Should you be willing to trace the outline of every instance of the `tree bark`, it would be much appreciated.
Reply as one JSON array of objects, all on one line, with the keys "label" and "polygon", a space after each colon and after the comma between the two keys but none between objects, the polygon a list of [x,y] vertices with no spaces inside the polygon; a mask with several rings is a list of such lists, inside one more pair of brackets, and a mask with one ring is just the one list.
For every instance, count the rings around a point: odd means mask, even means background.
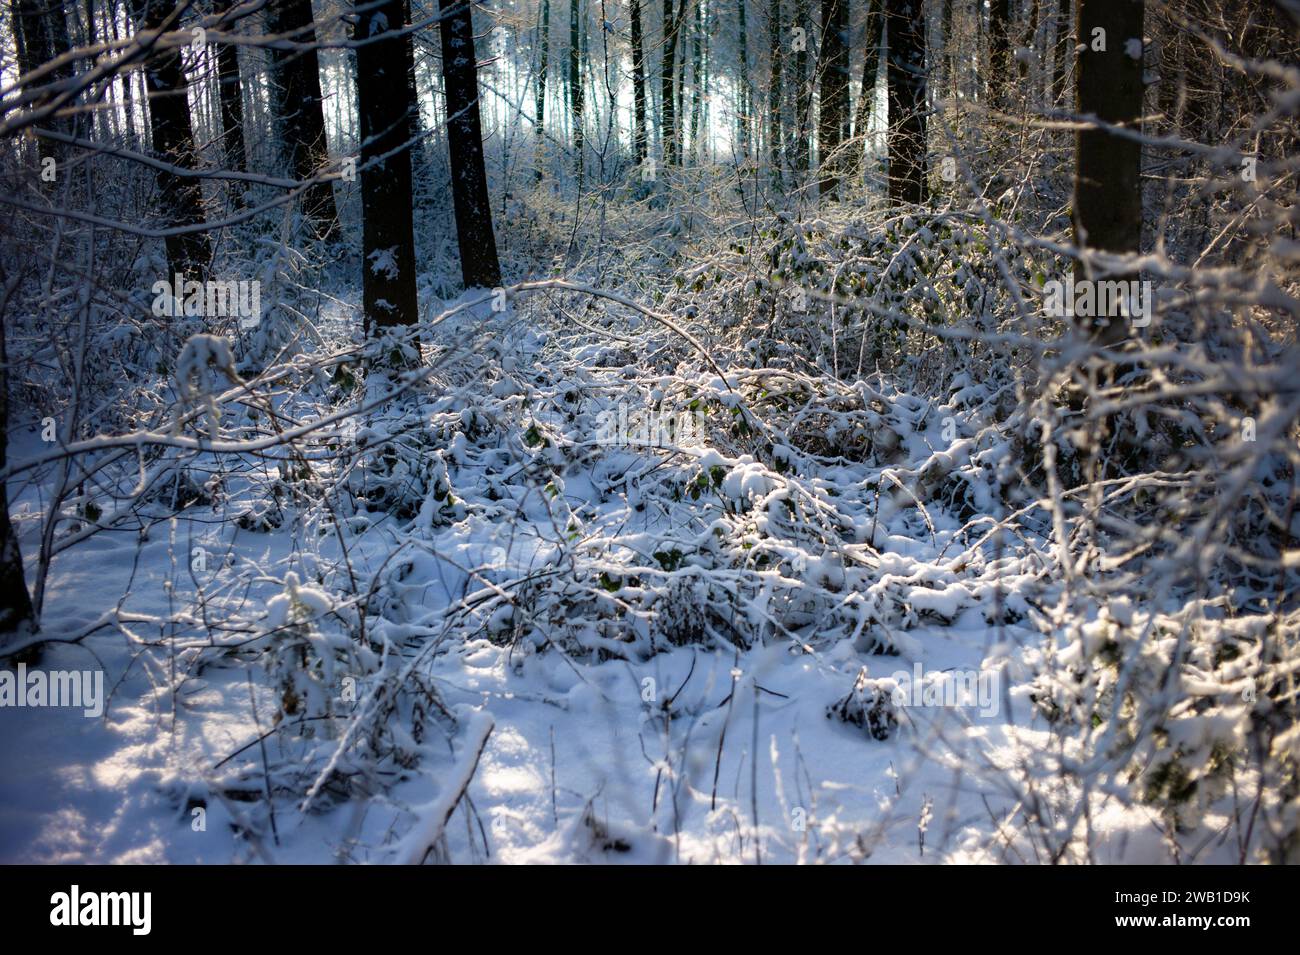
[{"label": "tree bark", "polygon": [[782,0],[770,0],[768,21],[769,31],[769,64],[768,109],[769,117],[768,152],[769,162],[774,183],[780,183],[785,136],[783,108],[784,93],[783,86],[783,40]]},{"label": "tree bark", "polygon": [[853,124],[852,134],[856,141],[846,164],[847,176],[856,177],[860,171],[867,144],[866,138],[876,98],[876,87],[883,34],[884,16],[880,0],[870,0],[866,16],[866,32],[860,93]]},{"label": "tree bark", "polygon": [[894,203],[922,203],[927,199],[926,68],[925,24],[921,0],[885,0],[888,37],[887,67],[889,122],[888,142],[889,158],[889,198]]},{"label": "tree bark", "polygon": [[[674,0],[663,0],[663,48],[661,58],[661,139],[665,167],[675,165],[677,160],[676,147],[676,123],[674,82],[675,78],[675,52],[680,16],[674,16]],[[683,5],[689,0],[681,0]]]},{"label": "tree bark", "polygon": [[[1084,46],[1077,57],[1077,113],[1085,120],[1094,118],[1110,125],[1140,132],[1143,95],[1141,55],[1131,56],[1131,42],[1142,43],[1144,20],[1143,0],[1077,0],[1076,35]],[[1142,149],[1138,142],[1105,129],[1089,128],[1077,132],[1073,209],[1075,240],[1078,247],[1116,253],[1136,253],[1140,248],[1142,213],[1140,173]],[[1093,325],[1090,331],[1104,343],[1113,344],[1123,339],[1127,331],[1119,320]],[[1092,278],[1085,261],[1076,262],[1076,279]],[[1103,31],[1105,50],[1094,49],[1098,29]]]},{"label": "tree bark", "polygon": [[[328,146],[325,130],[316,40],[311,0],[269,0],[267,10],[268,30],[297,46],[293,49],[273,49],[272,58],[275,68],[274,93],[290,167],[295,178],[301,181],[313,180],[328,162]],[[338,218],[331,182],[322,180],[307,187],[302,196],[301,208],[318,238],[330,241],[340,236]],[[362,18],[373,23],[373,15],[365,13]]]},{"label": "tree bark", "polygon": [[1024,83],[1031,78],[1031,65],[1037,61],[1038,57],[1037,35],[1041,8],[1041,0],[1031,0],[1029,15],[1025,28],[1024,47],[1031,54],[1019,60],[1017,64],[1018,72],[1022,85],[1022,91],[1027,97],[1031,89]]},{"label": "tree bark", "polygon": [[[737,116],[739,153],[742,158],[747,158],[750,152],[751,136],[752,93],[749,73],[748,52],[748,32],[746,18],[746,3],[742,2],[738,4],[738,48],[740,71],[738,90],[738,105]],[[683,4],[689,0],[682,0]]]},{"label": "tree bark", "polygon": [[631,34],[635,125],[634,134],[634,157],[638,166],[643,164],[647,156],[647,118],[643,27],[641,17],[641,0],[631,0]]},{"label": "tree bark", "polygon": [[[183,69],[180,48],[155,49],[144,62],[149,120],[154,151],[158,158],[186,170],[196,169],[198,165],[188,101],[188,83]],[[202,186],[198,179],[182,176],[173,171],[161,169],[157,171],[161,209],[169,226],[188,226],[205,222]],[[165,237],[169,271],[174,275],[201,274],[207,271],[212,254],[207,233],[190,232]],[[138,31],[176,30],[181,9],[171,0],[131,0]]]},{"label": "tree bark", "polygon": [[703,0],[695,0],[693,6],[694,10],[692,35],[691,110],[690,140],[692,155],[698,157],[699,153],[699,137],[702,102],[703,49],[702,44],[703,36],[702,13]]},{"label": "tree bark", "polygon": [[440,26],[451,177],[463,282],[466,287],[496,288],[502,283],[495,240],[485,167],[480,116],[476,58],[470,0],[440,0],[441,19]]},{"label": "tree bark", "polygon": [[538,47],[539,51],[539,61],[535,96],[536,178],[539,183],[543,176],[542,163],[544,152],[544,126],[545,106],[549,61],[550,0],[542,0],[540,14]]},{"label": "tree bark", "polygon": [[810,166],[811,150],[808,129],[811,122],[812,86],[808,73],[808,53],[807,44],[812,42],[813,33],[808,0],[795,0],[794,22],[791,27],[803,29],[805,42],[794,51],[794,75],[796,112],[793,167],[800,172],[806,172]]},{"label": "tree bark", "polygon": [[582,28],[580,0],[570,0],[569,90],[573,129],[573,141],[578,189],[580,193],[583,187],[585,142],[584,135],[584,91],[581,76]]},{"label": "tree bark", "polygon": [[404,0],[385,0],[380,6],[360,10],[355,23],[357,93],[361,143],[360,157],[363,233],[363,303],[368,334],[372,335],[386,327],[414,324],[418,318],[414,247],[410,150],[413,104],[408,83],[404,46],[412,41],[398,32],[407,21]]},{"label": "tree bark", "polygon": [[[244,137],[242,87],[238,59],[238,46],[230,43],[219,44],[217,59],[219,104],[222,127],[225,165],[230,171],[247,172],[246,146]],[[231,201],[237,208],[244,205],[242,183],[234,182],[230,190]],[[235,5],[234,0],[217,0],[216,13],[227,14]],[[227,24],[222,27],[227,31],[233,28],[233,24]]]},{"label": "tree bark", "polygon": [[[14,0],[11,5],[12,27],[20,76],[28,74],[68,52],[70,44],[63,7],[59,0]],[[40,159],[61,157],[65,151],[61,143],[38,137],[37,146]],[[54,70],[39,83],[43,86],[56,84],[72,75],[72,68],[69,63]],[[42,120],[40,125],[62,132],[69,132],[71,124],[56,112]],[[32,107],[38,109],[49,104],[53,94],[47,94],[34,101]]]},{"label": "tree bark", "polygon": [[986,84],[989,100],[996,105],[1002,102],[1002,95],[1009,83],[1011,63],[1010,24],[1010,0],[991,0],[989,11],[989,63]]},{"label": "tree bark", "polygon": [[821,94],[819,104],[818,147],[821,174],[820,193],[824,198],[837,198],[843,161],[840,151],[849,111],[849,93],[848,0],[822,0]]},{"label": "tree bark", "polygon": [[[7,495],[7,483],[0,479],[0,652],[8,641],[25,635],[36,628],[32,604],[25,582],[23,564],[18,541],[10,520]],[[4,322],[0,322],[0,472],[7,466],[8,407],[8,362],[5,341]]]}]

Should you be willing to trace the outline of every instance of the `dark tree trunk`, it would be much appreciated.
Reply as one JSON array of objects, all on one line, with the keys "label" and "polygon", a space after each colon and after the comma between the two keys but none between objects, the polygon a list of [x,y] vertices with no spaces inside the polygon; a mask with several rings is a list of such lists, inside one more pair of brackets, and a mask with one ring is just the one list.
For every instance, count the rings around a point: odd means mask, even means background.
[{"label": "dark tree trunk", "polygon": [[34,13],[38,15],[39,7],[34,0],[11,0],[10,6],[12,27],[19,75],[25,75],[35,70],[41,63],[41,51],[46,42],[44,23],[31,23],[30,19]]},{"label": "dark tree trunk", "polygon": [[[740,69],[738,121],[739,154],[743,157],[749,157],[751,137],[752,91],[749,73],[748,50],[748,32],[746,18],[746,3],[742,2],[738,4],[738,48]],[[681,0],[684,4],[690,0]]]},{"label": "dark tree trunk", "polygon": [[810,164],[810,138],[808,134],[811,119],[812,97],[812,85],[808,73],[808,55],[807,43],[811,43],[813,34],[808,0],[795,0],[794,27],[804,29],[806,43],[794,52],[794,72],[796,119],[795,123],[794,158],[793,167],[800,172],[806,172]]},{"label": "dark tree trunk", "polygon": [[474,287],[495,288],[501,285],[501,274],[495,242],[482,143],[476,58],[470,0],[441,0],[440,9],[443,15],[440,24],[451,177],[463,281],[466,288]]},{"label": "dark tree trunk", "polygon": [[[328,162],[328,147],[325,130],[316,41],[311,0],[269,0],[267,10],[268,30],[297,46],[292,49],[274,49],[275,81],[272,88],[290,166],[296,180],[305,181],[314,179]],[[301,207],[318,238],[328,240],[339,236],[338,218],[331,182],[321,181],[308,186],[302,194]],[[362,16],[368,22],[373,21],[373,15],[367,13]]]},{"label": "dark tree trunk", "polygon": [[550,0],[542,0],[540,14],[538,48],[539,46],[539,60],[536,93],[535,91],[536,177],[539,182],[542,178],[542,163],[544,152],[544,123],[546,92],[549,64]]},{"label": "dark tree trunk", "polygon": [[954,0],[943,0],[940,18],[943,41],[942,56],[940,62],[942,88],[949,97],[956,98],[954,63],[955,39],[953,35],[953,6]]},{"label": "dark tree trunk", "polygon": [[1010,80],[1011,62],[1010,25],[1010,0],[991,0],[989,14],[989,62],[986,87],[990,101],[996,105],[1000,103],[1004,92]]},{"label": "dark tree trunk", "polygon": [[835,198],[838,194],[843,158],[840,153],[844,130],[848,122],[849,106],[849,91],[848,0],[822,0],[821,94],[819,103],[818,146],[821,173],[820,192],[823,197]]},{"label": "dark tree trunk", "polygon": [[[1085,46],[1077,55],[1077,112],[1084,121],[1094,118],[1110,125],[1140,132],[1143,95],[1142,58],[1130,56],[1125,47],[1130,39],[1143,37],[1144,7],[1142,0],[1077,0],[1076,35]],[[1115,253],[1136,253],[1140,246],[1142,215],[1140,172],[1142,150],[1140,143],[1103,129],[1087,128],[1076,133],[1076,163],[1073,205],[1075,240],[1079,247]],[[1127,332],[1118,320],[1092,330],[1103,342],[1112,344],[1122,339]],[[1093,50],[1094,29],[1104,29],[1105,51]],[[1076,262],[1076,278],[1091,278],[1084,261]]]},{"label": "dark tree trunk", "polygon": [[584,92],[581,74],[582,28],[580,0],[570,0],[569,90],[573,129],[573,135],[578,191],[582,191],[584,174],[584,152],[585,148],[583,115],[584,111]]},{"label": "dark tree trunk", "polygon": [[927,197],[926,164],[926,91],[927,81],[924,13],[921,0],[885,0],[888,37],[887,45],[889,185],[889,199],[895,203],[922,203]]},{"label": "dark tree trunk", "polygon": [[[661,139],[665,166],[676,165],[676,126],[674,82],[675,76],[675,52],[680,16],[674,16],[674,0],[663,0],[663,48],[661,62]],[[689,0],[680,0],[684,4]]]},{"label": "dark tree trunk", "polygon": [[784,92],[783,87],[783,41],[782,0],[770,0],[769,15],[769,70],[768,103],[769,122],[768,149],[769,162],[774,181],[779,183],[781,179],[782,156],[785,137],[783,107]]},{"label": "dark tree trunk", "polygon": [[692,155],[699,156],[699,136],[702,102],[703,49],[702,44],[703,35],[702,14],[703,0],[695,0],[692,37],[691,110],[691,132],[690,136]]},{"label": "dark tree trunk", "polygon": [[[149,119],[154,152],[159,158],[185,170],[194,170],[198,166],[188,102],[188,87],[179,47],[153,51],[144,64]],[[169,226],[189,226],[205,222],[201,181],[166,170],[158,170],[157,175],[161,208]],[[210,262],[211,254],[208,236],[201,231],[168,236],[165,240],[169,269],[172,274],[186,275],[205,272]],[[180,8],[171,0],[131,0],[138,31],[176,30]]]},{"label": "dark tree trunk", "polygon": [[[0,652],[8,641],[36,629],[32,604],[25,582],[23,564],[17,538],[9,517],[6,482],[0,479]],[[3,323],[0,321],[0,472],[7,466],[8,407],[8,364]]]},{"label": "dark tree trunk", "polygon": [[859,141],[854,144],[847,167],[849,175],[856,176],[867,145],[866,138],[876,96],[876,87],[883,34],[884,15],[881,6],[882,0],[870,0],[867,13],[866,32],[860,95],[857,105],[852,134]]},{"label": "dark tree trunk", "polygon": [[[62,3],[57,0],[15,0],[11,5],[13,32],[20,75],[26,75],[70,51],[70,41]],[[39,125],[64,133],[71,132],[72,124],[56,110],[52,114],[40,120]],[[68,63],[54,69],[39,82],[42,87],[57,84],[73,75],[72,65]],[[37,147],[41,158],[62,156],[65,152],[63,145],[41,137]],[[35,100],[32,105],[36,109],[49,106],[56,93],[50,93]]]},{"label": "dark tree trunk", "polygon": [[363,231],[363,302],[368,333],[388,327],[411,324],[418,320],[412,208],[412,181],[409,146],[414,106],[410,93],[404,47],[412,41],[398,32],[407,21],[404,0],[386,0],[381,6],[361,10],[355,23],[357,92],[361,142],[360,161]]},{"label": "dark tree trunk", "polygon": [[[238,59],[238,48],[235,44],[223,43],[219,46],[217,57],[220,113],[222,124],[225,166],[232,171],[247,172],[247,164],[243,125],[242,87]],[[232,184],[230,195],[236,207],[243,207],[243,185],[237,182]],[[216,12],[224,14],[233,8],[235,0],[217,0]],[[227,24],[222,27],[227,31],[233,29],[233,24]]]},{"label": "dark tree trunk", "polygon": [[640,0],[631,0],[631,35],[635,121],[634,138],[634,156],[638,166],[644,163],[647,155],[647,114],[645,80],[644,42]]}]

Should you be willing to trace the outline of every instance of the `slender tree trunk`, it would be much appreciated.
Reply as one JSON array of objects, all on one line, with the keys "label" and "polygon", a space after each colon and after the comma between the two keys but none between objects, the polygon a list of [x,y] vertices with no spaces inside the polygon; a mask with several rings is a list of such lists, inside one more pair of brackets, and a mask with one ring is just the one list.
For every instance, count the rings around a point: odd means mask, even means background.
[{"label": "slender tree trunk", "polygon": [[1037,38],[1041,7],[1040,0],[1031,0],[1029,14],[1025,29],[1023,47],[1029,54],[1017,60],[1017,69],[1021,84],[1021,93],[1027,97],[1030,93],[1030,87],[1026,84],[1031,78],[1031,64],[1038,62],[1038,49]]},{"label": "slender tree trunk", "polygon": [[796,115],[793,166],[799,172],[806,172],[810,165],[810,138],[808,134],[811,119],[812,97],[812,84],[809,77],[808,65],[809,57],[807,44],[811,42],[813,33],[809,5],[809,0],[795,0],[795,8],[793,27],[804,30],[803,42],[794,48],[794,74]]},{"label": "slender tree trunk", "polygon": [[[497,288],[502,282],[495,240],[484,158],[471,5],[469,0],[440,0],[441,19],[440,26],[444,85],[448,123],[448,142],[452,189],[464,287]],[[575,116],[575,129],[580,128],[581,114],[580,110]],[[580,89],[582,84],[574,82],[574,87]]]},{"label": "slender tree trunk", "polygon": [[415,105],[411,98],[403,46],[412,41],[398,32],[407,21],[404,0],[385,0],[380,6],[360,9],[355,24],[357,93],[361,143],[360,162],[363,232],[363,301],[367,331],[372,336],[386,327],[414,324],[418,319],[414,246],[412,180],[409,144]]},{"label": "slender tree trunk", "polygon": [[889,124],[888,142],[889,156],[889,197],[893,203],[922,203],[927,199],[926,70],[925,22],[921,0],[885,0],[888,36],[887,60]]},{"label": "slender tree trunk", "polygon": [[[0,652],[6,643],[15,638],[20,638],[36,628],[32,604],[25,582],[23,563],[16,534],[10,520],[6,482],[0,479]],[[5,341],[4,323],[0,320],[0,472],[7,466],[8,408],[8,362]]]},{"label": "slender tree trunk", "polygon": [[638,167],[644,163],[647,155],[647,119],[643,27],[641,17],[641,0],[631,0],[631,34],[635,123],[634,134],[634,156]]},{"label": "slender tree trunk", "polygon": [[[149,119],[154,154],[184,171],[196,169],[198,165],[188,101],[188,87],[179,47],[155,50],[144,63]],[[188,226],[205,222],[201,181],[169,170],[157,170],[161,209],[169,226]],[[173,275],[202,274],[208,269],[211,253],[208,235],[202,231],[168,236],[165,240],[169,269]],[[172,0],[132,0],[137,30],[176,30],[180,9]]]},{"label": "slender tree trunk", "polygon": [[545,149],[544,140],[544,118],[549,59],[550,0],[542,0],[540,15],[538,47],[539,47],[539,61],[535,96],[536,178],[540,183],[543,175],[542,164]]},{"label": "slender tree trunk", "polygon": [[747,2],[738,2],[738,48],[740,71],[738,90],[738,109],[737,113],[738,127],[739,155],[746,159],[750,153],[751,136],[752,92],[749,72],[748,49],[748,33],[746,15]]},{"label": "slender tree trunk", "polygon": [[[676,124],[674,83],[675,75],[675,51],[677,39],[679,18],[674,15],[674,0],[663,0],[663,38],[660,81],[661,142],[665,166],[676,165]],[[689,0],[680,0],[684,4]]]},{"label": "slender tree trunk", "polygon": [[701,79],[703,71],[702,34],[702,8],[705,0],[695,0],[693,5],[694,11],[692,37],[691,94],[692,99],[690,137],[692,155],[698,159],[699,149],[698,150],[702,102],[701,89]]},{"label": "slender tree trunk", "polygon": [[876,98],[876,87],[883,34],[884,15],[881,6],[882,0],[870,0],[867,12],[865,44],[861,80],[861,88],[854,120],[852,134],[859,142],[854,143],[847,166],[847,174],[855,178],[860,171],[860,164],[865,154],[870,119]]},{"label": "slender tree trunk", "polygon": [[[9,4],[18,70],[20,76],[30,73],[40,65],[40,50],[35,44],[44,42],[44,25],[37,26],[28,23],[28,19],[38,8],[33,0],[12,0]],[[33,30],[39,30],[39,38],[33,36]]]},{"label": "slender tree trunk", "polygon": [[[328,147],[325,129],[316,41],[311,0],[269,0],[267,9],[268,29],[296,45],[294,49],[274,49],[272,55],[275,71],[274,93],[289,161],[294,177],[301,181],[313,180],[328,162]],[[302,193],[301,208],[318,238],[329,240],[339,237],[339,224],[332,186],[329,181],[314,182]],[[368,15],[363,18],[372,23],[374,18]]]},{"label": "slender tree trunk", "polygon": [[684,144],[687,122],[687,116],[685,107],[686,67],[687,58],[686,37],[687,32],[685,19],[686,5],[684,0],[679,21],[679,42],[680,52],[676,59],[675,66],[674,91],[676,99],[675,110],[676,117],[674,150],[679,162],[682,162],[685,154]]},{"label": "slender tree trunk", "polygon": [[780,184],[785,136],[783,110],[783,45],[782,0],[770,0],[768,21],[769,33],[769,73],[768,96],[769,131],[768,138],[768,156],[774,183]]},{"label": "slender tree trunk", "polygon": [[956,95],[954,71],[953,67],[956,44],[953,32],[953,6],[954,0],[943,0],[940,18],[943,41],[943,47],[939,64],[942,74],[940,78],[946,95],[955,99]]},{"label": "slender tree trunk", "polygon": [[818,147],[821,174],[820,193],[825,198],[835,198],[838,194],[840,177],[842,173],[842,156],[839,154],[849,111],[849,93],[848,0],[822,0],[821,96],[819,102]]},{"label": "slender tree trunk", "polygon": [[[242,87],[238,59],[238,46],[230,43],[222,43],[219,47],[217,57],[219,103],[223,137],[225,166],[232,171],[247,172],[246,144],[244,139]],[[233,204],[238,208],[244,205],[242,183],[235,182],[231,184],[230,195]],[[235,0],[217,0],[216,12],[224,14],[233,8]],[[228,31],[234,28],[232,23],[223,28]]]},{"label": "slender tree trunk", "polygon": [[573,142],[575,154],[577,185],[580,193],[582,189],[584,174],[584,93],[581,74],[582,30],[580,0],[570,0],[569,90],[573,129]]},{"label": "slender tree trunk", "polygon": [[[1142,59],[1130,55],[1128,44],[1143,37],[1144,7],[1142,0],[1077,0],[1076,36],[1086,45],[1077,58],[1077,112],[1081,117],[1140,132],[1143,96]],[[1076,133],[1076,164],[1073,205],[1075,240],[1079,247],[1115,253],[1136,253],[1140,247],[1142,216],[1140,172],[1142,151],[1140,143],[1104,129],[1088,128]],[[1089,330],[1104,343],[1113,344],[1123,339],[1127,332],[1120,320],[1114,319],[1104,326],[1095,325]],[[1076,278],[1091,278],[1091,270],[1084,261],[1076,262]],[[1094,31],[1103,30],[1100,42]],[[1104,43],[1104,49],[1096,49],[1098,42]]]},{"label": "slender tree trunk", "polygon": [[[15,0],[11,3],[12,23],[19,73],[26,75],[70,51],[70,41],[62,3],[57,0]],[[41,159],[62,157],[66,151],[62,144],[41,137],[36,145]],[[40,125],[64,133],[70,132],[72,124],[57,112],[40,121]],[[39,82],[43,86],[57,84],[73,75],[71,63],[55,69]],[[36,108],[49,105],[52,93],[36,100],[32,105]]]},{"label": "slender tree trunk", "polygon": [[989,62],[986,86],[990,102],[998,106],[1002,101],[1002,95],[1010,81],[1011,70],[1010,17],[1010,0],[990,0],[989,17]]}]

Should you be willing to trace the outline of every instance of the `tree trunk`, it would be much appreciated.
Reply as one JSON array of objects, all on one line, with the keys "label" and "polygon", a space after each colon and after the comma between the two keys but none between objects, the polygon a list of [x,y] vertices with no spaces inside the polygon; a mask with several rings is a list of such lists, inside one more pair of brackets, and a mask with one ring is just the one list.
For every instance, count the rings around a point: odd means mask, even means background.
[{"label": "tree trunk", "polygon": [[954,60],[956,45],[953,33],[953,6],[954,0],[943,0],[940,18],[943,43],[939,65],[941,86],[947,96],[951,97],[955,100],[956,96],[954,66]]},{"label": "tree trunk", "polygon": [[840,151],[849,110],[849,93],[848,0],[822,0],[822,44],[820,60],[822,64],[821,93],[819,104],[818,147],[821,174],[820,193],[825,198],[837,197],[843,161]]},{"label": "tree trunk", "polygon": [[926,90],[927,82],[926,65],[925,22],[921,0],[885,0],[888,36],[887,68],[889,123],[888,141],[889,159],[889,198],[894,203],[922,203],[927,197],[926,164]]},{"label": "tree trunk", "polygon": [[[184,170],[195,170],[198,166],[188,101],[188,87],[179,48],[159,49],[155,48],[144,64],[149,119],[154,152],[159,158]],[[199,180],[161,169],[157,173],[161,208],[169,226],[188,226],[204,222],[202,186]],[[174,275],[203,274],[209,266],[211,253],[208,235],[200,231],[168,236],[165,240],[169,270]],[[176,30],[181,8],[171,0],[132,0],[133,14],[139,31]]]},{"label": "tree trunk", "polygon": [[[0,479],[0,652],[7,641],[24,636],[35,629],[34,611],[25,582],[23,565],[18,541],[9,517],[6,482]],[[8,362],[5,341],[4,323],[0,320],[0,472],[7,466],[8,407]]]},{"label": "tree trunk", "polygon": [[883,34],[884,15],[881,6],[881,0],[870,0],[867,13],[865,43],[860,93],[853,125],[852,136],[859,141],[855,143],[846,164],[847,174],[854,177],[858,174],[867,144],[866,138],[876,98],[876,87]]},{"label": "tree trunk", "polygon": [[986,84],[989,100],[995,106],[1002,103],[1002,95],[1010,81],[1011,59],[1010,32],[1010,0],[991,0],[989,11],[989,63]]},{"label": "tree trunk", "polygon": [[573,129],[573,143],[575,155],[577,183],[578,191],[582,191],[584,174],[584,93],[581,75],[582,26],[580,0],[570,0],[569,90]]},{"label": "tree trunk", "polygon": [[701,79],[703,72],[703,57],[702,42],[703,38],[702,11],[704,0],[694,0],[694,20],[692,34],[691,113],[690,137],[692,156],[699,157],[699,138],[702,102],[701,87]]},{"label": "tree trunk", "polygon": [[[11,5],[12,25],[20,77],[32,72],[69,50],[69,41],[61,3],[56,0],[14,0]],[[37,147],[40,160],[60,157],[65,152],[59,143],[38,137]],[[40,121],[40,125],[67,133],[69,124],[60,117],[51,116]],[[39,85],[49,85],[70,75],[71,66],[63,68],[41,80]],[[34,101],[31,107],[38,109],[49,104],[50,96],[46,95]]]},{"label": "tree trunk", "polygon": [[550,0],[541,0],[538,47],[539,51],[539,61],[535,96],[536,172],[536,179],[540,182],[543,176],[542,163],[544,152],[544,123],[546,92],[549,58]]},{"label": "tree trunk", "polygon": [[1022,84],[1021,91],[1027,98],[1031,89],[1025,82],[1031,78],[1031,65],[1038,62],[1038,47],[1037,38],[1039,21],[1041,10],[1041,0],[1032,0],[1023,45],[1030,54],[1018,61],[1018,74]]},{"label": "tree trunk", "polygon": [[409,145],[414,107],[407,76],[405,46],[411,39],[398,33],[407,20],[404,0],[385,0],[380,6],[360,9],[355,24],[357,93],[361,143],[360,157],[363,233],[363,302],[368,335],[387,327],[412,324],[418,320],[412,206],[412,181]]},{"label": "tree trunk", "polygon": [[[297,46],[293,49],[274,49],[272,55],[275,71],[275,81],[272,85],[289,161],[294,177],[302,182],[314,179],[328,162],[328,147],[325,130],[316,41],[311,0],[269,0],[267,10],[268,30]],[[329,181],[320,181],[308,186],[302,195],[301,208],[318,238],[329,240],[339,237],[339,224],[332,186]],[[362,18],[368,23],[373,21],[373,15],[365,14]]]},{"label": "tree trunk", "polygon": [[[675,74],[675,52],[678,30],[679,17],[674,17],[674,0],[663,0],[663,44],[660,79],[661,89],[661,140],[665,167],[676,165],[676,125],[674,84]],[[683,5],[689,0],[682,0]]]},{"label": "tree trunk", "polygon": [[738,4],[738,46],[740,73],[738,88],[738,108],[737,112],[738,128],[739,155],[744,159],[750,155],[751,133],[752,93],[749,73],[748,52],[748,32],[746,18],[746,3],[742,2]]},{"label": "tree trunk", "polygon": [[644,42],[640,0],[631,0],[631,34],[635,122],[634,137],[634,156],[638,166],[643,164],[647,156],[647,114],[645,80]]},{"label": "tree trunk", "polygon": [[[440,9],[443,15],[440,24],[444,87],[448,120],[448,142],[452,189],[464,287],[497,288],[502,282],[495,241],[484,159],[479,103],[479,94],[471,6],[469,0],[440,0]],[[580,122],[580,97],[579,111],[574,122]]]},{"label": "tree trunk", "polygon": [[[219,47],[217,57],[219,102],[224,146],[224,161],[228,171],[247,172],[246,146],[244,141],[242,89],[238,58],[238,46],[230,43],[222,43]],[[244,205],[243,195],[244,187],[242,183],[236,182],[231,185],[230,194],[233,204],[238,208]],[[228,13],[234,6],[234,0],[218,0],[215,11],[222,14]],[[233,24],[224,24],[223,29],[227,31],[233,29]]]},{"label": "tree trunk", "polygon": [[798,172],[806,172],[810,164],[810,138],[807,131],[811,122],[812,86],[808,73],[808,55],[807,44],[811,42],[813,34],[808,0],[795,0],[794,27],[804,30],[804,42],[794,49],[794,74],[796,115],[793,166]]},{"label": "tree trunk", "polygon": [[769,28],[769,70],[768,103],[769,123],[768,146],[769,163],[774,182],[779,184],[781,180],[782,154],[784,147],[785,136],[783,110],[783,32],[781,0],[770,0],[768,24]]},{"label": "tree trunk", "polygon": [[[1142,58],[1131,56],[1128,44],[1143,37],[1144,7],[1142,0],[1077,0],[1076,36],[1085,47],[1077,54],[1077,112],[1084,120],[1091,118],[1140,133],[1143,95]],[[1103,129],[1089,128],[1077,132],[1073,209],[1075,240],[1078,247],[1116,253],[1136,253],[1140,246],[1142,214],[1140,174],[1142,150],[1138,142]],[[1118,320],[1089,329],[1104,343],[1113,344],[1125,338],[1126,330]],[[1077,280],[1092,278],[1090,268],[1081,260],[1075,268]],[[1105,50],[1094,49],[1100,35]]]}]

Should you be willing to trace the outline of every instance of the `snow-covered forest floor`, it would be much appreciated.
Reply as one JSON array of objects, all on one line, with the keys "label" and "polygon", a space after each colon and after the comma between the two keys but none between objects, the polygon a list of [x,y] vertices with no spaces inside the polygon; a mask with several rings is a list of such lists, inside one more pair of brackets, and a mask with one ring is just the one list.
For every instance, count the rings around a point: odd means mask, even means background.
[{"label": "snow-covered forest floor", "polygon": [[[1240,862],[1296,853],[1295,601],[1291,583],[1235,561],[1254,546],[1285,555],[1295,524],[1291,465],[1266,443],[1242,448],[1237,372],[1205,354],[1237,346],[1176,333],[1199,322],[1196,291],[1226,284],[1151,258],[1167,278],[1145,370],[1167,393],[1136,403],[1099,391],[1086,411],[1068,395],[1080,345],[1037,328],[1023,301],[1064,268],[1051,242],[1016,244],[1013,225],[954,210],[907,218],[856,202],[825,216],[734,219],[679,204],[669,217],[649,199],[571,220],[548,204],[520,209],[512,235],[547,222],[567,278],[451,297],[437,268],[421,276],[422,325],[366,343],[346,269],[276,252],[260,258],[264,315],[256,328],[116,326],[92,342],[83,359],[132,383],[112,436],[80,449],[99,466],[60,505],[74,522],[49,568],[39,647],[27,662],[52,670],[105,669],[108,701],[101,719],[72,710],[0,709],[0,852],[6,861],[1164,862]],[[39,462],[11,482],[11,512],[30,567],[38,560],[51,484],[66,478],[34,412],[10,438],[9,459]],[[1294,348],[1258,343],[1251,392],[1282,395],[1254,410],[1262,442],[1295,429]],[[1087,442],[1101,399],[1123,422],[1105,451]],[[524,240],[504,262],[537,260]]]}]

